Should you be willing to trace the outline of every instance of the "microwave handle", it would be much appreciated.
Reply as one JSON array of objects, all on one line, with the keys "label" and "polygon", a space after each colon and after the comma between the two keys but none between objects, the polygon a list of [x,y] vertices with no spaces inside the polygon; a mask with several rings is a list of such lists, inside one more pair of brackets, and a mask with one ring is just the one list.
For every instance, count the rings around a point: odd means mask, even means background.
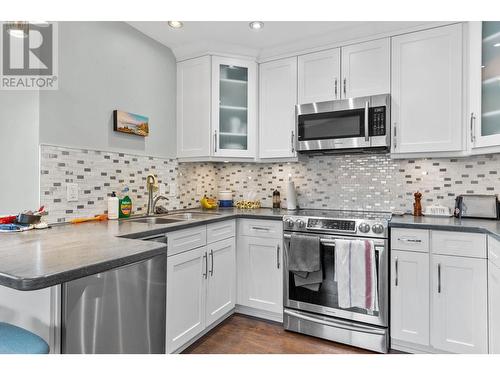
[{"label": "microwave handle", "polygon": [[364,122],[365,140],[367,143],[369,140],[369,118],[368,120],[369,112],[369,103],[367,100],[365,103],[365,111]]}]

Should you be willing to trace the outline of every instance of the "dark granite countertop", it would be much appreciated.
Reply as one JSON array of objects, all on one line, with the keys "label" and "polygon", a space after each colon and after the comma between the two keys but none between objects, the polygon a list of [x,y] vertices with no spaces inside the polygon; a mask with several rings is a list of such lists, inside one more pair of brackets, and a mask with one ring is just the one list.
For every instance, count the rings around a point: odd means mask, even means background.
[{"label": "dark granite countertop", "polygon": [[[286,210],[259,209],[253,210],[240,210],[231,208],[218,210],[216,215],[209,215],[200,219],[181,221],[169,224],[148,224],[126,220],[85,223],[74,225],[54,225],[51,229],[29,231],[17,233],[0,233],[0,285],[20,290],[34,290],[48,287],[150,258],[157,255],[166,254],[166,248],[163,243],[139,240],[143,237],[240,217],[273,220],[281,220]],[[202,212],[201,209],[186,210],[192,212]]]},{"label": "dark granite countertop", "polygon": [[500,220],[478,219],[471,219],[465,218],[460,220],[454,217],[428,217],[430,216],[415,217],[411,215],[405,215],[403,216],[393,216],[390,222],[390,227],[399,228],[428,229],[453,231],[477,233],[484,233],[490,235],[500,241]]}]

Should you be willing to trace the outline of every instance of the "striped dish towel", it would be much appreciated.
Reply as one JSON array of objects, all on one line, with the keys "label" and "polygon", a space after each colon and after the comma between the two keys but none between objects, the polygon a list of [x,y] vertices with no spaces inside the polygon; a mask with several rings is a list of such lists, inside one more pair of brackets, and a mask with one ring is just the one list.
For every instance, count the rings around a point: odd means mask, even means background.
[{"label": "striped dish towel", "polygon": [[365,309],[369,311],[378,311],[378,302],[375,249],[373,241],[367,240],[349,240],[335,239],[335,281],[337,282],[338,294],[338,302],[340,308],[349,308],[356,307]]}]

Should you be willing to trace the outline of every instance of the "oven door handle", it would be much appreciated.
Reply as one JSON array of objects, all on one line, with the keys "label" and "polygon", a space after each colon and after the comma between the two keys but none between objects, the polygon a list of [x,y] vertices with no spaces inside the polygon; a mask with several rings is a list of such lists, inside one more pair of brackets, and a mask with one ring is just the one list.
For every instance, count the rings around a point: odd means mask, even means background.
[{"label": "oven door handle", "polygon": [[323,319],[314,317],[308,314],[306,314],[287,309],[284,309],[284,314],[315,323],[325,325],[341,329],[360,332],[364,333],[377,334],[383,334],[384,332],[383,330],[375,328],[370,328],[353,323],[342,323],[338,321],[334,321],[331,319]]},{"label": "oven door handle", "polygon": [[[330,246],[335,247],[335,240],[332,240],[320,238],[320,242],[321,244]],[[374,243],[374,247],[376,251],[380,251],[378,252],[384,251],[384,244],[383,246],[380,242],[378,243]],[[291,235],[289,234],[283,234],[284,239],[291,239]]]}]

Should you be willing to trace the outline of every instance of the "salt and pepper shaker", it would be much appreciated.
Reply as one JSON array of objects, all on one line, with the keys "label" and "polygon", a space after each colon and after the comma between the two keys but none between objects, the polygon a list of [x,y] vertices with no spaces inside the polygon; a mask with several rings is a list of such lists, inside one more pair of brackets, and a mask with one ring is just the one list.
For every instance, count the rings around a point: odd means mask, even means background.
[{"label": "salt and pepper shaker", "polygon": [[274,190],[273,193],[273,208],[281,208],[281,201],[280,192],[278,190]]},{"label": "salt and pepper shaker", "polygon": [[422,216],[422,207],[421,203],[422,193],[421,193],[418,191],[414,193],[414,195],[415,201],[413,205],[413,215],[416,216]]}]

